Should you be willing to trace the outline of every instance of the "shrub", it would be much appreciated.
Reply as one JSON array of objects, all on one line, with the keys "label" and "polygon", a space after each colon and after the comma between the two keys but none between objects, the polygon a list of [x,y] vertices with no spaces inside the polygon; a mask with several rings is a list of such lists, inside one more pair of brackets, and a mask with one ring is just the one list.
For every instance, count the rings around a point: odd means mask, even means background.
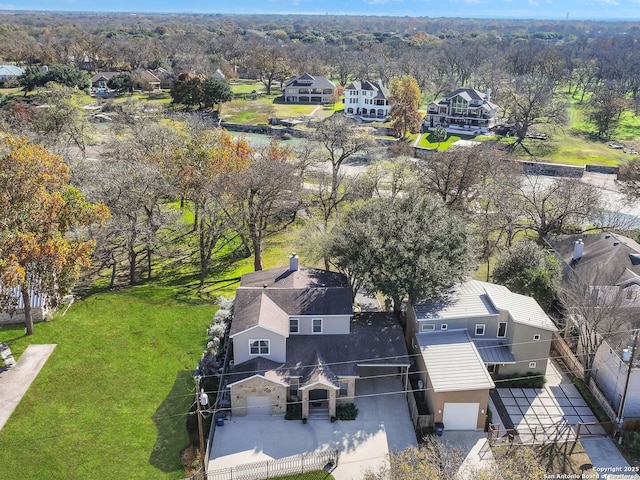
[{"label": "shrub", "polygon": [[358,409],[354,403],[349,403],[345,404],[337,405],[336,412],[336,416],[338,420],[356,420],[358,413]]},{"label": "shrub", "polygon": [[498,388],[543,388],[546,381],[545,377],[533,372],[528,372],[524,375],[520,374],[504,375],[499,375],[496,383]]}]

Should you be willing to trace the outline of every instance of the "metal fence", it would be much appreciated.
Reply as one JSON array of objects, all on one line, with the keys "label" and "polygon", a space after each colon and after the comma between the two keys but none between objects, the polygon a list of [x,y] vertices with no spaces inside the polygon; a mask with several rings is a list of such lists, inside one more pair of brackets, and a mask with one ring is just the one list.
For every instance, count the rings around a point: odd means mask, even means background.
[{"label": "metal fence", "polygon": [[278,459],[259,462],[218,470],[208,472],[207,476],[208,480],[260,480],[278,476],[303,473],[316,470],[322,470],[331,471],[337,466],[339,453],[337,449],[332,450],[299,455]]}]

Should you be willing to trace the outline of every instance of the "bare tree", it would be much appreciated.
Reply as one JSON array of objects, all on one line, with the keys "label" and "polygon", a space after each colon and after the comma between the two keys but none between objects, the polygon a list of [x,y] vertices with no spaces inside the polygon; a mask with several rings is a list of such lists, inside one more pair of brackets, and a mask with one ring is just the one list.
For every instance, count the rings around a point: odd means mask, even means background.
[{"label": "bare tree", "polygon": [[516,140],[510,147],[513,152],[520,145],[528,154],[532,155],[523,142],[532,126],[545,124],[554,127],[565,125],[567,118],[567,110],[566,105],[555,97],[556,80],[538,73],[528,73],[514,78],[511,84],[505,88],[506,92],[502,95],[508,121],[515,124]]},{"label": "bare tree", "polygon": [[425,189],[441,198],[446,205],[456,210],[465,211],[469,208],[469,204],[479,196],[483,190],[483,186],[489,181],[496,170],[497,164],[504,162],[499,150],[482,145],[471,148],[458,148],[444,152],[439,152],[433,155],[426,161],[419,164],[419,178]]},{"label": "bare tree", "polygon": [[283,230],[295,220],[300,201],[301,184],[297,177],[296,166],[291,162],[292,150],[276,141],[272,141],[268,146],[257,151],[251,160],[248,169],[232,178],[232,188],[236,212],[230,215],[230,219],[240,222],[239,234],[243,237],[248,235],[254,257],[254,270],[262,270],[262,252],[264,239]]},{"label": "bare tree", "polygon": [[559,288],[559,301],[565,310],[567,318],[567,327],[574,326],[577,333],[578,344],[577,351],[585,371],[584,380],[586,384],[591,377],[595,356],[608,334],[615,332],[624,327],[631,318],[632,309],[625,308],[625,290],[616,284],[617,280],[603,278],[596,269],[592,274],[579,276],[572,271]]},{"label": "bare tree", "polygon": [[601,213],[602,207],[600,191],[594,186],[581,182],[577,179],[557,178],[548,183],[540,176],[528,174],[523,177],[521,185],[515,195],[518,202],[517,207],[521,221],[521,228],[531,230],[537,234],[539,243],[543,242],[544,237],[550,234],[556,234],[567,233],[570,229],[581,228],[586,221],[592,221]]},{"label": "bare tree", "polygon": [[358,128],[356,122],[342,115],[333,115],[320,123],[316,129],[313,139],[321,145],[325,162],[330,163],[330,187],[327,197],[322,201],[328,206],[325,210],[325,224],[344,198],[340,191],[341,181],[345,178],[341,173],[341,168],[344,162],[358,153],[363,154],[372,146],[374,141],[372,136],[366,132]]}]

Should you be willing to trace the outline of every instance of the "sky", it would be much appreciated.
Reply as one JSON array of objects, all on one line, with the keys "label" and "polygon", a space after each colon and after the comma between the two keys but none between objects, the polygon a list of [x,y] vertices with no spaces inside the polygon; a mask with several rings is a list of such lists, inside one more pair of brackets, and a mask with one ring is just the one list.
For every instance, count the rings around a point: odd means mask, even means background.
[{"label": "sky", "polygon": [[0,0],[0,10],[15,10],[121,12],[159,13],[286,14],[330,14],[381,15],[426,17],[503,18],[597,20],[640,20],[640,0],[243,0],[239,1],[225,0],[185,0],[178,2],[174,0],[60,0]]}]

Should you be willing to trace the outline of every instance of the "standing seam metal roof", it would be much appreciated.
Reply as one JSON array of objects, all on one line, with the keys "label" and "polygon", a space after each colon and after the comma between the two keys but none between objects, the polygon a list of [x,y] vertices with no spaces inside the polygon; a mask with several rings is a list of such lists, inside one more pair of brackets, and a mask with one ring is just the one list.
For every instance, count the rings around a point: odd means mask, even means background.
[{"label": "standing seam metal roof", "polygon": [[435,392],[445,392],[470,390],[493,389],[495,385],[489,374],[479,353],[466,330],[457,330],[444,332],[424,333],[416,335],[424,359],[428,375]]}]

